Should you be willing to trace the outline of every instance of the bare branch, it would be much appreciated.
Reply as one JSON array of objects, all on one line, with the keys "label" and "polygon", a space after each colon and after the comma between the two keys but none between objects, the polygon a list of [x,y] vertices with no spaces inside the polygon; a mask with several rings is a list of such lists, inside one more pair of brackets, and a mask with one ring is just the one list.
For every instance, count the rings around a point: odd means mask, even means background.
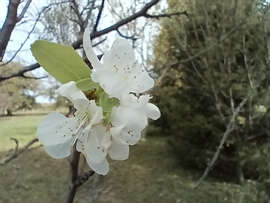
[{"label": "bare branch", "polygon": [[22,77],[26,79],[32,79],[36,80],[48,78],[48,74],[47,76],[36,77],[32,77],[23,75]]},{"label": "bare branch", "polygon": [[37,142],[39,141],[37,140],[39,139],[35,138],[29,142],[22,148],[18,150],[19,143],[17,139],[13,138],[10,139],[13,140],[14,140],[16,144],[15,150],[13,154],[14,155],[9,156],[5,161],[4,159],[4,162],[0,164],[1,165],[7,164],[8,163],[12,160],[17,157],[24,152],[32,145]]},{"label": "bare branch", "polygon": [[105,37],[105,38],[96,43],[91,46],[94,47],[95,47],[101,44],[107,40],[107,37]]},{"label": "bare branch", "polygon": [[93,28],[93,32],[96,32],[97,30],[97,28],[99,24],[101,17],[104,7],[105,0],[102,0],[102,2],[99,10],[95,24]]},{"label": "bare branch", "polygon": [[9,2],[7,14],[5,21],[0,31],[0,62],[1,62],[4,56],[6,48],[10,39],[11,35],[11,34],[13,31],[17,22],[17,10],[20,3],[20,0],[10,0]]},{"label": "bare branch", "polygon": [[211,161],[208,165],[202,176],[195,185],[194,188],[195,189],[199,186],[201,182],[205,179],[215,163],[223,147],[223,146],[227,139],[231,131],[232,132],[234,129],[235,121],[241,109],[246,103],[248,100],[250,96],[252,96],[260,85],[263,80],[261,80],[261,81],[257,86],[257,87],[251,90],[242,101],[235,110],[225,131],[218,147]]},{"label": "bare branch", "polygon": [[126,39],[130,39],[134,41],[135,41],[139,38],[137,38],[133,36],[126,36],[122,34],[119,30],[118,28],[117,30],[116,30],[118,34],[122,37]]},{"label": "bare branch", "polygon": [[75,146],[74,148],[73,146],[73,150],[71,159],[70,163],[71,173],[71,185],[70,185],[68,194],[66,199],[66,203],[73,203],[75,196],[77,190],[79,186],[80,186],[84,183],[89,179],[89,177],[93,176],[95,172],[92,170],[90,170],[79,175],[79,170],[80,152],[77,151]]},{"label": "bare branch", "polygon": [[37,17],[33,26],[31,30],[29,31],[27,36],[19,48],[11,58],[6,62],[0,65],[1,66],[7,65],[9,63],[13,60],[20,51],[27,41],[34,30],[40,18],[42,13],[48,8],[50,7],[44,7],[40,13],[39,11],[38,17]]},{"label": "bare branch", "polygon": [[[95,0],[92,0],[91,8],[90,6],[88,13],[87,11],[87,15],[84,21],[84,27],[87,27],[88,26],[88,22],[92,14],[93,9],[94,9],[95,4]],[[81,16],[86,8],[87,8],[91,1],[88,2],[88,3],[82,11],[81,14]]]},{"label": "bare branch", "polygon": [[[147,16],[147,11],[159,2],[159,0],[152,0],[148,3],[137,12],[130,16],[125,18],[110,26],[104,29],[99,31],[93,32],[89,35],[92,40],[96,38],[106,34],[112,31],[115,31],[119,29],[119,27],[120,27],[140,17],[145,17],[146,14]],[[0,82],[15,77],[23,77],[24,73],[34,70],[40,67],[41,66],[37,63],[27,66],[22,70],[18,72],[5,77],[1,77],[0,75]],[[81,47],[82,43],[82,38],[80,38],[72,44],[73,49],[77,49]],[[196,57],[195,55],[194,59]]]},{"label": "bare branch", "polygon": [[84,20],[82,19],[82,15],[80,15],[79,7],[76,1],[74,0],[72,0],[70,1],[71,5],[72,6],[70,6],[72,10],[73,10],[76,15],[78,19],[79,20],[75,20],[77,21],[80,28],[80,31],[83,32],[84,30]]},{"label": "bare branch", "polygon": [[28,0],[26,3],[26,4],[23,9],[19,16],[18,15],[17,22],[18,22],[23,18],[32,1],[33,0]]},{"label": "bare branch", "polygon": [[201,55],[205,53],[209,50],[213,48],[213,47],[217,45],[226,39],[231,35],[237,30],[241,27],[247,23],[245,22],[240,23],[239,25],[237,25],[233,28],[227,33],[219,40],[207,48],[196,54],[186,59],[180,61],[180,63],[188,62],[189,61],[200,56]]},{"label": "bare branch", "polygon": [[158,19],[166,17],[171,18],[173,16],[186,15],[188,18],[188,14],[187,11],[182,11],[184,12],[178,12],[166,14],[152,15],[146,13],[144,16],[147,18],[154,18],[160,20]]}]

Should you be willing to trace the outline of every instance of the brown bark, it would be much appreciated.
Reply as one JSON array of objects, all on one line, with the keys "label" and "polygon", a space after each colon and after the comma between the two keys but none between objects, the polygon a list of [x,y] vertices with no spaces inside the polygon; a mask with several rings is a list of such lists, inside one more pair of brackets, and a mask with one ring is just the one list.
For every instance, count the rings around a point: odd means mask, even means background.
[{"label": "brown bark", "polygon": [[0,30],[0,61],[2,61],[7,46],[11,35],[13,30],[14,30],[15,26],[18,21],[17,16],[17,10],[20,3],[20,0],[10,0],[9,2],[7,14],[5,21],[1,29]]}]

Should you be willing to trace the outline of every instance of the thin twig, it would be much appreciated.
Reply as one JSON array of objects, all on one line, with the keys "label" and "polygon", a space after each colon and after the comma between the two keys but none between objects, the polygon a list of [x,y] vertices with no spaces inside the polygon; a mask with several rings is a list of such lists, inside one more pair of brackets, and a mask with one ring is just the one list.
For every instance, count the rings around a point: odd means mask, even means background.
[{"label": "thin twig", "polygon": [[102,14],[104,8],[105,0],[102,0],[102,2],[99,10],[95,24],[93,28],[93,32],[96,32],[97,30],[97,28],[99,24]]},{"label": "thin twig", "polygon": [[119,29],[116,30],[118,34],[122,37],[126,39],[130,39],[134,41],[138,40],[140,38],[137,38],[133,36],[126,36],[119,31]]},{"label": "thin twig", "polygon": [[247,23],[245,22],[244,22],[240,23],[240,24],[236,26],[223,36],[222,36],[220,40],[219,40],[207,48],[196,54],[186,59],[180,61],[180,63],[188,62],[189,61],[200,56],[201,55],[205,53],[220,43],[226,39],[237,30],[241,27]]},{"label": "thin twig", "polygon": [[222,150],[223,146],[227,139],[230,133],[231,132],[235,129],[234,128],[235,121],[241,109],[246,103],[248,101],[249,97],[253,95],[253,94],[257,89],[261,83],[261,81],[258,86],[250,91],[238,106],[235,110],[234,113],[231,118],[229,124],[228,124],[225,132],[224,133],[217,150],[216,151],[211,161],[208,165],[206,169],[201,177],[195,185],[194,188],[195,190],[207,176],[209,172],[212,168],[216,161],[219,155],[221,150]]},{"label": "thin twig", "polygon": [[[6,62],[0,65],[1,66],[2,66],[6,65],[12,61],[21,50],[22,48],[25,44],[36,27],[37,24],[41,16],[45,10],[50,9],[51,9],[51,6],[60,4],[64,3],[68,3],[66,2],[60,2],[58,3],[52,3],[47,6],[43,7],[43,8],[38,14],[38,16],[35,21],[34,25],[33,25],[31,30],[28,32],[27,36],[23,42],[20,46],[19,48],[10,59]],[[24,77],[24,75],[20,75],[23,77]],[[0,81],[1,83],[1,78]]]},{"label": "thin twig", "polygon": [[28,0],[25,5],[22,11],[18,17],[17,18],[17,22],[19,22],[24,16],[32,1],[33,0]]},{"label": "thin twig", "polygon": [[17,157],[24,152],[32,145],[38,141],[38,140],[39,139],[35,138],[26,144],[23,148],[19,149],[18,150],[19,143],[17,139],[13,138],[10,138],[16,142],[16,145],[15,150],[13,154],[13,155],[10,156],[6,159],[5,159],[3,163],[0,163],[0,165],[4,165],[8,163],[12,160]]},{"label": "thin twig", "polygon": [[164,14],[155,15],[151,15],[146,13],[144,16],[147,18],[154,18],[159,20],[161,18],[168,17],[166,18],[171,18],[173,16],[186,15],[188,18],[188,14],[187,11],[182,11],[184,12],[179,12]]}]

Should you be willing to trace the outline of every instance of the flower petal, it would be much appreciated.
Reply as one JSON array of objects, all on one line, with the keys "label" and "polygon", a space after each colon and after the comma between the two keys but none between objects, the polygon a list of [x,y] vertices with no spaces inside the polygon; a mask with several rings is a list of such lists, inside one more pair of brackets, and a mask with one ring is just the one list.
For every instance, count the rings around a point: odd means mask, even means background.
[{"label": "flower petal", "polygon": [[100,84],[100,85],[105,91],[107,93],[112,97],[119,98],[124,88],[125,90],[126,84],[123,78],[118,74],[117,74],[111,70],[107,69],[102,69],[94,72],[91,75],[93,81],[101,83]]},{"label": "flower petal", "polygon": [[124,129],[125,130],[122,130],[120,134],[124,140],[125,140],[127,144],[131,145],[135,145],[141,138],[141,132],[136,132],[128,130],[128,131]]},{"label": "flower petal", "polygon": [[44,148],[49,155],[54,158],[58,159],[68,157],[70,155],[71,147],[73,140],[73,138],[70,138],[70,139],[63,143],[58,144],[56,145],[52,145],[44,146]]},{"label": "flower petal", "polygon": [[63,143],[64,143],[71,138],[77,126],[79,126],[79,122],[77,118],[73,117],[71,118],[67,118],[63,115],[59,113],[55,112],[53,112],[46,116],[42,121],[38,127],[37,132],[37,136],[39,140],[44,146],[53,145],[57,145]]},{"label": "flower petal", "polygon": [[75,108],[78,110],[85,110],[89,104],[89,102],[85,95],[84,94],[81,90],[77,88],[76,83],[73,81],[70,82],[65,84],[60,87],[56,92],[62,96],[66,97],[73,103]]},{"label": "flower petal", "polygon": [[121,132],[125,126],[126,125],[120,125],[116,127],[112,127],[111,126],[110,131],[113,137],[113,140],[119,142],[121,144],[127,145],[126,141],[125,141],[121,135]]},{"label": "flower petal", "polygon": [[127,106],[131,107],[138,108],[145,106],[152,97],[149,96],[151,95],[142,95],[138,98],[136,95],[136,92],[131,92],[128,94],[122,94],[122,96],[120,100],[121,102],[121,106]]},{"label": "flower petal", "polygon": [[112,45],[111,50],[105,53],[102,59],[103,60],[104,68],[112,70],[118,70],[119,72],[123,72],[127,71],[127,72],[131,69],[133,65],[135,60],[135,56],[134,51],[132,47],[128,41],[124,39],[116,39]]},{"label": "flower petal", "polygon": [[112,111],[111,120],[112,125],[116,127],[120,125],[124,124],[128,130],[138,132],[142,131],[146,126],[148,122],[147,119],[146,115],[144,114],[136,108],[129,107],[123,106],[124,107],[120,106],[118,107],[114,107]]},{"label": "flower petal", "polygon": [[100,122],[103,118],[103,112],[102,107],[97,106],[95,102],[95,100],[93,100],[89,101],[90,105],[88,107],[88,109],[89,111],[92,116],[91,125],[94,125],[100,123]]},{"label": "flower petal", "polygon": [[111,159],[116,160],[126,160],[128,158],[129,154],[129,147],[130,146],[121,144],[118,142],[114,141],[112,144],[112,145],[109,151],[109,157],[110,155]]},{"label": "flower petal", "polygon": [[96,70],[103,67],[102,63],[99,61],[96,55],[93,50],[91,43],[90,36],[90,32],[89,28],[86,28],[84,33],[83,36],[83,47],[87,57],[94,69],[96,69]]},{"label": "flower petal", "polygon": [[88,136],[87,135],[83,141],[82,151],[88,158],[91,162],[100,163],[106,156],[108,152],[108,150],[105,145],[108,144],[103,142],[105,136],[110,136],[108,131],[107,133],[106,131],[105,133],[106,129],[104,126],[100,125],[92,129],[92,130]]},{"label": "flower petal", "polygon": [[150,77],[147,71],[142,68],[133,68],[132,71],[133,72],[132,75],[129,76],[128,82],[129,86],[129,91],[132,91],[140,93],[147,91],[153,87],[155,82],[153,78]]},{"label": "flower petal", "polygon": [[122,126],[124,125],[119,125],[121,126],[113,127],[110,130],[110,131],[113,137],[114,141],[117,141],[119,144],[124,145],[133,145],[137,143],[140,140],[141,136],[141,132],[137,132],[130,130],[129,130],[125,127]]},{"label": "flower petal", "polygon": [[148,117],[154,120],[157,120],[161,115],[159,108],[155,105],[151,103],[147,103],[141,110],[141,112],[145,114]]},{"label": "flower petal", "polygon": [[87,162],[91,169],[95,171],[97,174],[102,175],[106,175],[109,171],[109,164],[106,158],[105,158],[99,163],[92,162],[86,155],[86,158]]}]

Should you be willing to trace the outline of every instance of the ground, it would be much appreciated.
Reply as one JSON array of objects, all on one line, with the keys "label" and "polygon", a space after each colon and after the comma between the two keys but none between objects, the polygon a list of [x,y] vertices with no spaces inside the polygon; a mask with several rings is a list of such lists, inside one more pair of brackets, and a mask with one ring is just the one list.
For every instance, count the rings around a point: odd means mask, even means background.
[{"label": "ground", "polygon": [[[146,142],[140,142],[137,146],[132,146],[129,159],[125,161],[110,161],[110,172],[106,177],[94,175],[78,191],[74,202],[79,203],[139,203],[143,202],[152,203],[218,203],[222,202],[237,203],[246,203],[257,202],[255,198],[254,182],[247,183],[244,187],[236,184],[222,182],[208,178],[196,191],[192,187],[201,174],[201,172],[188,171],[180,167],[176,161],[167,150],[167,137],[148,137]],[[67,159],[55,160],[48,156],[38,142],[33,147],[33,149],[28,150],[12,161],[0,167],[0,203],[32,203],[63,202],[66,193],[68,189],[69,179],[69,167]],[[12,153],[11,149],[15,147],[15,142],[9,139],[14,138],[19,139],[19,146],[21,147],[29,141],[34,138],[37,126],[45,115],[21,115],[10,117],[0,117],[0,162],[5,159],[6,155]]]}]

